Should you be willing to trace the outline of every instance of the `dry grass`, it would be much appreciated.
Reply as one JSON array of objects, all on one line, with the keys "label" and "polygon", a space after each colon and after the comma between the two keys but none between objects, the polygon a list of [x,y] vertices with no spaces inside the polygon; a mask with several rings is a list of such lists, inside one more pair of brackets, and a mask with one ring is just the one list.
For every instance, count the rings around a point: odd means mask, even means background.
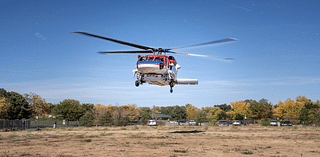
[{"label": "dry grass", "polygon": [[270,157],[313,156],[320,156],[320,128],[288,127],[237,127],[179,126],[166,126],[158,127],[136,126],[131,126],[127,127],[114,127],[70,128],[44,129],[40,131],[30,131],[0,132],[0,156],[85,156],[266,156]]}]

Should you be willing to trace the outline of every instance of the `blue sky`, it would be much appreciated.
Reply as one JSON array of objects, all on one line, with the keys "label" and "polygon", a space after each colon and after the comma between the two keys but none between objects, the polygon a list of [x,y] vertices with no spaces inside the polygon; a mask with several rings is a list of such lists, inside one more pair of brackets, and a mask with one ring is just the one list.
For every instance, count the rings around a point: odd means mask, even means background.
[{"label": "blue sky", "polygon": [[[2,1],[0,7],[0,18],[1,22],[0,41],[1,58],[0,67],[0,88],[17,92],[21,94],[32,92],[38,94],[48,102],[57,103],[66,99],[75,99],[83,103],[123,105],[132,104],[139,106],[166,106],[192,104],[198,108],[248,99],[259,100],[263,98],[274,104],[289,98],[293,99],[300,95],[305,96],[313,101],[319,100],[320,70],[319,38],[320,28],[319,11],[320,1],[274,1],[199,0],[187,1],[183,0],[167,1],[131,1],[127,0],[113,1],[22,1]],[[173,94],[169,92],[169,86],[162,87],[145,84],[136,88],[134,82],[132,71],[137,60],[137,54],[114,54],[100,55],[97,51],[126,50],[138,50],[131,47],[78,34],[73,34],[74,31],[82,31],[151,47],[171,48],[196,44],[230,37],[239,39],[239,41],[192,48],[179,49],[178,52],[235,58],[231,61],[180,55],[174,55],[181,67],[178,73],[178,78],[199,79],[199,86],[175,86]]]}]

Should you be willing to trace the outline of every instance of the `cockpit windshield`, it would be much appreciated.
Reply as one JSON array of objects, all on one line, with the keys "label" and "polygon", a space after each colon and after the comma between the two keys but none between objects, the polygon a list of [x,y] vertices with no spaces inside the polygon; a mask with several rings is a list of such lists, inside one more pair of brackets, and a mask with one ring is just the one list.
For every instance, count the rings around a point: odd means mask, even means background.
[{"label": "cockpit windshield", "polygon": [[155,61],[162,62],[165,60],[161,57],[157,57],[156,56]]},{"label": "cockpit windshield", "polygon": [[144,56],[142,57],[141,57],[139,61],[146,61],[148,59]]}]

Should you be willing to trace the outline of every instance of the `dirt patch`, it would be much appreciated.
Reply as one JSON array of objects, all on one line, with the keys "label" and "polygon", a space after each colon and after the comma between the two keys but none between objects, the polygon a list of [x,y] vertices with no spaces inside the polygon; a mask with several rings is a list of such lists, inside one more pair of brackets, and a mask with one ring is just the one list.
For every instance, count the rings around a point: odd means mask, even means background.
[{"label": "dirt patch", "polygon": [[235,127],[181,126],[164,126],[160,127],[132,126],[126,127],[114,127],[70,128],[44,129],[40,131],[28,131],[0,132],[0,156],[100,156],[228,156],[271,156],[276,157],[295,156],[299,157],[304,156],[320,156],[320,128],[286,127],[259,127],[247,126]]}]

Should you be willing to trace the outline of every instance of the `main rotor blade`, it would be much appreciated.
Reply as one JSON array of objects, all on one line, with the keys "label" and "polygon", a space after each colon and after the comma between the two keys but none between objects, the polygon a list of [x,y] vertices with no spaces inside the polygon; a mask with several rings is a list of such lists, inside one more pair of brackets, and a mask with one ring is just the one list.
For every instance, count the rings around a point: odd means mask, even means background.
[{"label": "main rotor blade", "polygon": [[131,43],[118,40],[114,39],[101,36],[88,33],[84,32],[71,32],[73,33],[77,33],[86,35],[99,38],[102,39],[108,40],[114,42],[121,44],[122,44],[138,48],[146,50],[153,49],[153,48],[148,47],[144,46]]},{"label": "main rotor blade", "polygon": [[204,55],[194,54],[182,53],[169,51],[169,53],[179,54],[186,55],[194,56],[203,57],[215,58],[227,60],[233,60],[233,58],[228,58],[220,57],[212,56]]},{"label": "main rotor blade", "polygon": [[232,41],[236,41],[239,39],[230,38],[226,38],[228,39],[223,39],[209,42],[198,44],[187,46],[174,48],[168,49],[171,50],[178,49],[191,47],[198,46],[206,45],[211,44],[221,43],[226,42]]},{"label": "main rotor blade", "polygon": [[101,54],[110,53],[154,53],[151,51],[100,51],[102,52],[97,52]]}]

